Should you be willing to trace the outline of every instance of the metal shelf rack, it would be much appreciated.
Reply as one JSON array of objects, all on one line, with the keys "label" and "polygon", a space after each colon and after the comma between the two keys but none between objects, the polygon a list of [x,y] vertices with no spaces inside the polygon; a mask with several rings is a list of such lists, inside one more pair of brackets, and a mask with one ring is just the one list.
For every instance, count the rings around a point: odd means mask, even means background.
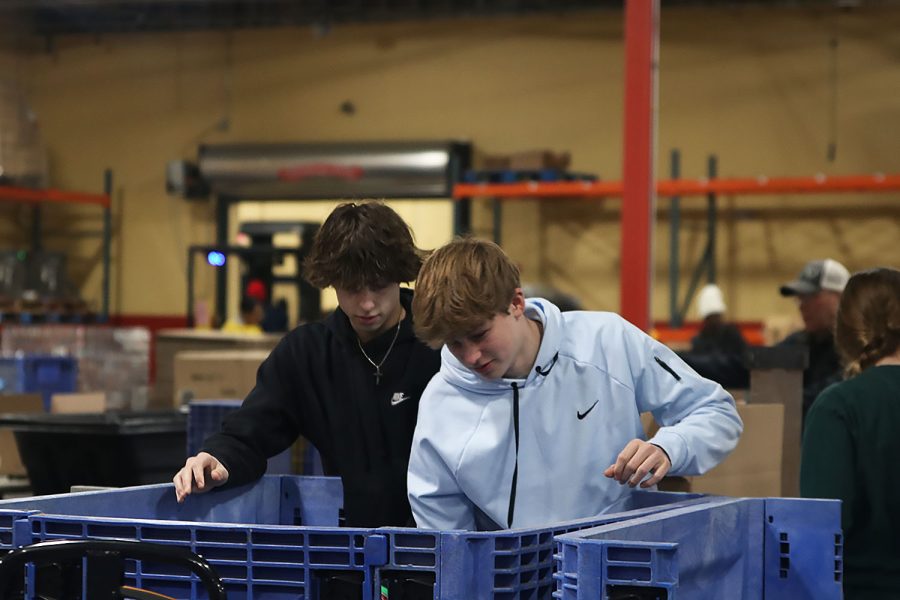
[{"label": "metal shelf rack", "polygon": [[111,212],[112,171],[108,170],[104,173],[104,192],[100,194],[54,189],[40,189],[9,186],[0,186],[0,202],[10,202],[33,205],[31,243],[33,251],[41,249],[42,227],[42,208],[45,204],[80,205],[94,205],[100,207],[103,213],[102,238],[102,289],[101,308],[98,320],[105,323],[109,317],[110,275],[112,223]]}]

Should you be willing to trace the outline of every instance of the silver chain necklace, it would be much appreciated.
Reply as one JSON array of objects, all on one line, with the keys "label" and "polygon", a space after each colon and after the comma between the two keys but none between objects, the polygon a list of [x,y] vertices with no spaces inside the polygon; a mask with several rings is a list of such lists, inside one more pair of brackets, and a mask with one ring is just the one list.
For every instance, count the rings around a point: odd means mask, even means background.
[{"label": "silver chain necklace", "polygon": [[403,318],[401,318],[398,324],[393,338],[387,350],[379,363],[375,363],[364,350],[361,341],[357,335],[357,340],[358,346],[363,355],[370,364],[376,369],[374,374],[376,385],[379,385],[382,374],[381,367],[385,362],[391,352],[398,337]]}]

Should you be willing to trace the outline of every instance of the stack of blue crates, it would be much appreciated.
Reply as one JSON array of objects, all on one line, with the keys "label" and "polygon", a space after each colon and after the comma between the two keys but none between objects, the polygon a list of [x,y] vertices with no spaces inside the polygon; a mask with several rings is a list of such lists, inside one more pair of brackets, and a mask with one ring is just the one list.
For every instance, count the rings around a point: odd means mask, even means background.
[{"label": "stack of blue crates", "polygon": [[52,395],[56,393],[71,393],[77,391],[78,370],[77,361],[73,357],[33,355],[10,357],[0,357],[0,394],[41,393],[43,398],[45,410],[49,411]]},{"label": "stack of blue crates", "polygon": [[[284,600],[344,598],[411,600],[490,599],[518,600],[633,597],[666,598],[840,599],[841,550],[839,502],[785,499],[732,499],[692,494],[637,492],[624,511],[547,527],[490,532],[439,531],[398,528],[337,528],[342,495],[339,479],[269,475],[253,485],[191,497],[184,504],[176,504],[172,485],[158,485],[0,502],[0,546],[7,549],[60,538],[129,538],[182,546],[204,556],[220,574],[231,599]],[[177,598],[206,599],[201,583],[190,572],[134,560],[127,564],[126,582]],[[32,569],[28,589],[35,590]]]}]

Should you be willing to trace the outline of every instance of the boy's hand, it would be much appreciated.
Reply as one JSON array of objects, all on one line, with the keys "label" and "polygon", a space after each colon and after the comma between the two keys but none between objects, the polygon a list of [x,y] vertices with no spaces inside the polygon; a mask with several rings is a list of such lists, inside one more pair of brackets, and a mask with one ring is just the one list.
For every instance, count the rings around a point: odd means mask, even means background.
[{"label": "boy's hand", "polygon": [[192,493],[202,493],[224,484],[228,479],[229,475],[227,469],[213,456],[205,452],[201,452],[195,456],[188,458],[184,466],[173,478],[177,502],[182,503],[186,497]]},{"label": "boy's hand", "polygon": [[[639,439],[632,439],[618,455],[615,463],[609,466],[604,472],[605,477],[613,478],[620,483],[634,487],[640,483],[641,488],[651,487],[659,482],[667,473],[671,467],[671,463],[667,455],[661,448],[650,443]],[[642,482],[649,473],[651,476]]]}]

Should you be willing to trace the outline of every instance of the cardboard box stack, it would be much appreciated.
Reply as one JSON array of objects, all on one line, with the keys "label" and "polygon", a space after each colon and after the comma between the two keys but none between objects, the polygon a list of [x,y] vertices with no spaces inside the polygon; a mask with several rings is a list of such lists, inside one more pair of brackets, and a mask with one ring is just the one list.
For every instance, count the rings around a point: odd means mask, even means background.
[{"label": "cardboard box stack", "polygon": [[174,384],[175,396],[172,402],[177,405],[186,404],[191,401],[212,400],[243,400],[255,385],[257,369],[270,353],[266,350],[212,350],[208,351],[185,351],[176,353],[174,367]]},{"label": "cardboard box stack", "polygon": [[281,339],[282,335],[266,334],[256,335],[228,334],[216,331],[204,331],[188,329],[159,330],[156,334],[155,358],[156,362],[156,378],[150,404],[156,408],[170,408],[180,406],[182,398],[176,394],[175,378],[175,369],[176,355],[181,352],[190,351],[229,350],[233,351],[256,350],[270,352]]}]

